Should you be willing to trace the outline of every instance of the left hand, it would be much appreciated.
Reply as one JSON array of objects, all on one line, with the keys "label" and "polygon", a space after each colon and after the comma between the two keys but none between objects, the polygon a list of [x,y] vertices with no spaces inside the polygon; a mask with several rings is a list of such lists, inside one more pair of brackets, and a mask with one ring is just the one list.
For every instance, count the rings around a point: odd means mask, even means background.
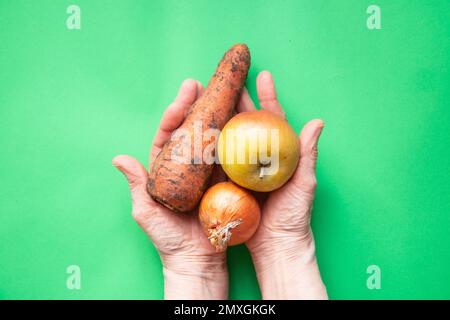
[{"label": "left hand", "polygon": [[[160,255],[162,261],[165,280],[165,299],[226,299],[228,292],[228,275],[226,267],[226,253],[217,253],[205,235],[199,221],[197,212],[185,214],[175,213],[154,201],[147,193],[148,172],[140,162],[130,156],[122,155],[114,158],[113,163],[126,177],[128,181],[132,199],[132,215],[136,221],[153,242]],[[150,162],[149,167],[173,132],[181,125],[189,109],[202,92],[201,82],[189,79],[184,81],[175,100],[165,111],[150,151]],[[225,179],[224,173],[216,168],[212,180],[217,182]]]}]

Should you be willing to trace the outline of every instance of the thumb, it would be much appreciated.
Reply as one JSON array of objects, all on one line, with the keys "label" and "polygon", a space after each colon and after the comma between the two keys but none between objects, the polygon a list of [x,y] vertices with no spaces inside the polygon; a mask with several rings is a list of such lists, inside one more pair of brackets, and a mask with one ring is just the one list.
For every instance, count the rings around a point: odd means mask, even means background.
[{"label": "thumb", "polygon": [[300,159],[298,167],[294,177],[294,183],[303,191],[309,194],[314,194],[317,182],[316,181],[316,163],[318,156],[318,141],[325,123],[318,118],[307,123],[302,130],[300,134]]},{"label": "thumb", "polygon": [[126,178],[128,182],[131,194],[132,200],[133,216],[136,218],[146,212],[150,209],[153,203],[150,198],[147,192],[147,188],[148,174],[146,170],[142,164],[137,160],[129,156],[125,155],[119,155],[112,160],[112,164],[119,170],[123,173]]}]

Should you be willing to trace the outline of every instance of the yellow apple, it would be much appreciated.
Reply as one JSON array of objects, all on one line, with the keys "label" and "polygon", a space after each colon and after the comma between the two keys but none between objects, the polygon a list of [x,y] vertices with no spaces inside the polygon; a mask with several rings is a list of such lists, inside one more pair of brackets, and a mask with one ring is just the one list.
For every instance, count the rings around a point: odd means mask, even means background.
[{"label": "yellow apple", "polygon": [[279,188],[289,180],[297,168],[300,154],[299,141],[296,134],[286,120],[269,111],[260,110],[256,111],[239,113],[230,120],[221,131],[218,142],[218,159],[224,171],[232,181],[241,186],[254,191],[269,192]]}]

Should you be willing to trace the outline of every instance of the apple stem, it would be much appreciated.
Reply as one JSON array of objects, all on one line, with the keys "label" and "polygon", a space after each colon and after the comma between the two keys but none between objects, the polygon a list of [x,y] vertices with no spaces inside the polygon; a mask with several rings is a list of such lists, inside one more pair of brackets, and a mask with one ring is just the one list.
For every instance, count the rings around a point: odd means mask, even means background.
[{"label": "apple stem", "polygon": [[262,166],[260,168],[260,172],[259,177],[261,180],[264,176],[264,168],[266,167]]},{"label": "apple stem", "polygon": [[208,238],[213,245],[215,246],[217,251],[220,252],[224,252],[227,247],[227,245],[232,235],[231,230],[232,229],[236,227],[242,223],[242,219],[238,219],[230,222],[226,225],[213,232]]},{"label": "apple stem", "polygon": [[259,177],[261,179],[264,177],[265,173],[265,167],[268,167],[270,165],[271,161],[270,159],[262,159],[259,161],[261,166],[260,168],[260,172]]}]

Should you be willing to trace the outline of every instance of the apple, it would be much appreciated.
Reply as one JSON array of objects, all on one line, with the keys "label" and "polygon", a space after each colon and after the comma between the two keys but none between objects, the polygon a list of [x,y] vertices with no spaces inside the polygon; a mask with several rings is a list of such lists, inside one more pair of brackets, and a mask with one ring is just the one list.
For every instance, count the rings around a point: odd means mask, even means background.
[{"label": "apple", "polygon": [[263,192],[268,192],[279,188],[289,180],[297,168],[300,154],[300,149],[298,137],[286,120],[271,112],[263,110],[248,112],[242,112],[233,117],[224,127],[220,134],[218,142],[218,160],[228,177],[238,185],[251,190]]}]

